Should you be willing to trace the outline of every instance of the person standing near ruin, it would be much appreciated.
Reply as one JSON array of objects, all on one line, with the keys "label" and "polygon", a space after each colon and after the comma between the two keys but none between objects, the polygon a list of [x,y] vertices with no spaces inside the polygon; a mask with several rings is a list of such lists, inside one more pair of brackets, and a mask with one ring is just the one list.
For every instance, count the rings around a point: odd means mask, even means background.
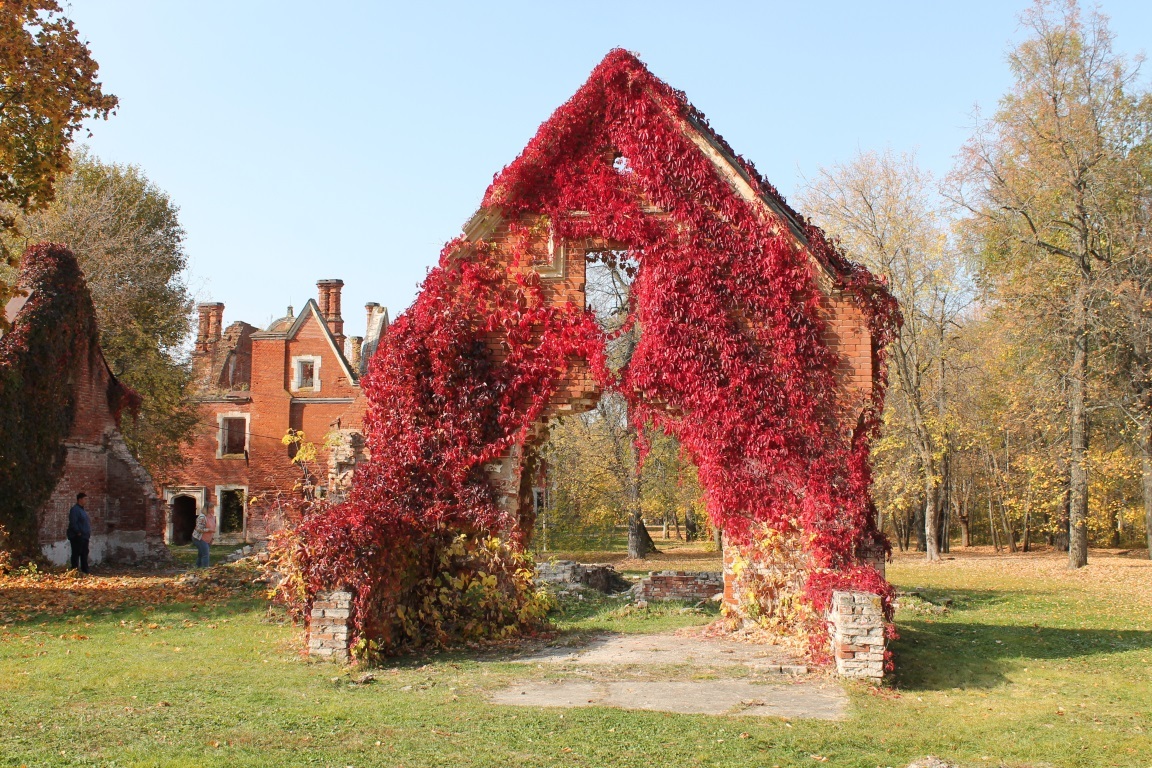
[{"label": "person standing near ruin", "polygon": [[206,514],[203,510],[198,514],[192,538],[198,554],[196,564],[198,568],[207,568],[210,564],[210,546],[216,530],[216,519],[210,509]]},{"label": "person standing near ruin", "polygon": [[70,545],[71,554],[70,561],[71,569],[78,569],[85,574],[89,573],[88,557],[91,532],[91,523],[85,508],[86,493],[80,491],[76,498],[76,502],[69,511],[69,521],[66,534]]}]

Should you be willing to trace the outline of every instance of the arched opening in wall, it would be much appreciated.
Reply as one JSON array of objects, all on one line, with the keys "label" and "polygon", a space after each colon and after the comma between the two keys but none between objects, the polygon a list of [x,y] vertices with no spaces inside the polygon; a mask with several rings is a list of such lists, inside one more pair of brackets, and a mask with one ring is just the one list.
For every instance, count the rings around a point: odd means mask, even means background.
[{"label": "arched opening in wall", "polygon": [[[626,541],[629,557],[644,557],[658,550],[660,540],[687,542],[710,538],[712,532],[706,517],[697,471],[675,438],[652,426],[635,422],[624,395],[610,390],[603,393],[592,410],[555,419],[548,428],[548,439],[538,450],[539,460],[532,465],[531,491],[535,521],[531,546],[539,555],[568,551],[618,552]],[[605,335],[608,367],[617,376],[624,375],[643,331],[635,316],[632,287],[640,272],[638,255],[626,249],[589,250],[585,265],[585,301]]]},{"label": "arched opening in wall", "polygon": [[190,543],[197,516],[197,503],[195,498],[185,495],[179,495],[172,500],[171,515],[171,544],[176,545],[185,545]]},{"label": "arched opening in wall", "polygon": [[[638,544],[645,555],[671,544],[711,541],[712,529],[706,517],[703,494],[696,469],[675,438],[652,426],[642,427],[630,423],[626,400],[617,393],[605,393],[592,411],[552,421],[546,441],[539,450],[540,459],[533,481],[533,499],[536,515],[531,547],[541,557],[560,552],[619,552],[627,543],[630,556],[636,557]],[[637,446],[637,429],[642,429],[647,452],[642,458]]]}]

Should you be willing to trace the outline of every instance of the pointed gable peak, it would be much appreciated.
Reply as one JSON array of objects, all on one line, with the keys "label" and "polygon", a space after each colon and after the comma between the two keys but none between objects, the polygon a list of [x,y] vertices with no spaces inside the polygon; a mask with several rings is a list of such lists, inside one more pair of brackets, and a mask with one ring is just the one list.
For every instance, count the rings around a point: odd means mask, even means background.
[{"label": "pointed gable peak", "polygon": [[677,199],[696,185],[686,174],[686,165],[699,166],[700,159],[725,181],[730,195],[740,197],[759,210],[770,228],[784,227],[826,272],[839,280],[856,274],[861,269],[849,261],[822,232],[789,206],[778,190],[711,128],[705,116],[688,101],[685,94],[656,77],[636,55],[619,47],[608,53],[577,92],[545,121],[517,159],[497,174],[469,228],[480,231],[476,224],[486,218],[582,210],[572,190],[611,169],[622,175],[638,170],[633,188],[662,210],[669,211],[677,207]]},{"label": "pointed gable peak", "polygon": [[359,372],[353,371],[345,355],[345,351],[337,345],[336,339],[324,318],[315,299],[309,299],[290,327],[284,332],[287,339],[295,339],[304,325],[311,319],[326,340],[333,354],[349,382],[358,386]]}]

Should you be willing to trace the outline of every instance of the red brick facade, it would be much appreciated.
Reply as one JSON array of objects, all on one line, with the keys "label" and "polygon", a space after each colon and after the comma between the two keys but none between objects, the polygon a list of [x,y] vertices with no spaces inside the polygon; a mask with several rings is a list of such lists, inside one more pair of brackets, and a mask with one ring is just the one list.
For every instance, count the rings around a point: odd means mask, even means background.
[{"label": "red brick facade", "polygon": [[[240,321],[223,328],[223,304],[202,304],[193,358],[201,417],[188,460],[173,483],[161,489],[166,505],[165,540],[185,544],[194,511],[205,506],[216,511],[221,543],[261,541],[281,525],[287,511],[280,501],[298,498],[305,489],[319,498],[343,492],[356,462],[363,459],[362,425],[364,402],[359,384],[362,366],[361,349],[373,351],[387,325],[387,311],[375,304],[367,305],[368,337],[345,338],[340,305],[342,280],[323,280],[318,283],[318,300],[310,300],[298,314],[291,311],[262,330]],[[293,450],[281,440],[291,428],[317,447],[317,458],[306,465],[308,473],[292,462]]]}]

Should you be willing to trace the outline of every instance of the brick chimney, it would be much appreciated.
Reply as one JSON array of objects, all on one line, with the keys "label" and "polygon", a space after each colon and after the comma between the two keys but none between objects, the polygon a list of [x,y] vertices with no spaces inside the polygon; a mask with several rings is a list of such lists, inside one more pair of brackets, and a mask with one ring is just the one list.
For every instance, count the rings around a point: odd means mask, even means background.
[{"label": "brick chimney", "polygon": [[341,292],[344,281],[337,279],[329,279],[317,281],[318,293],[318,303],[320,311],[333,335],[338,349],[344,350],[345,337],[343,333],[343,320],[341,314]]},{"label": "brick chimney", "polygon": [[367,318],[366,329],[366,333],[369,332],[375,313],[380,308],[380,304],[376,302],[370,302],[365,304]]},{"label": "brick chimney", "polygon": [[217,302],[198,304],[198,310],[199,316],[195,346],[195,351],[201,353],[208,352],[211,346],[221,338],[222,332],[222,318],[225,304]]}]

